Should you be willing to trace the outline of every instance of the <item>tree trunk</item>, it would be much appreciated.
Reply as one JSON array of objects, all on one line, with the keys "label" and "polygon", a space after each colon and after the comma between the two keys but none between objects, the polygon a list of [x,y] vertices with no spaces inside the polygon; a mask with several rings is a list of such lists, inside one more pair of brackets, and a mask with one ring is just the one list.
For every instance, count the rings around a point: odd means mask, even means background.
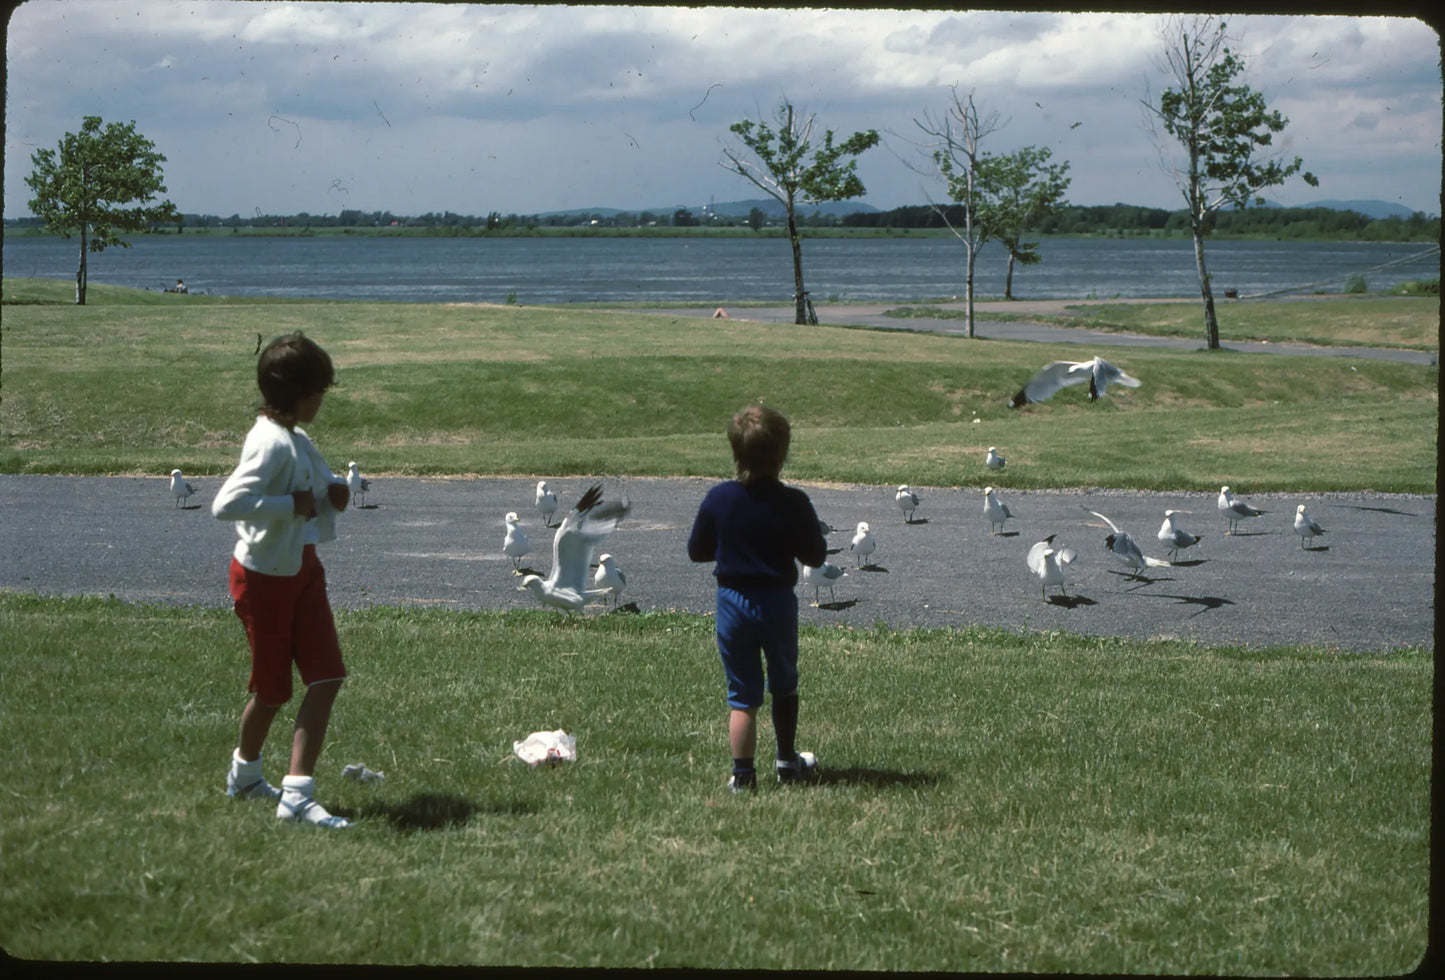
[{"label": "tree trunk", "polygon": [[970,243],[967,248],[965,295],[966,293],[966,335],[970,338],[975,337],[974,320],[974,288],[976,255],[977,249]]},{"label": "tree trunk", "polygon": [[1206,338],[1206,347],[1210,350],[1220,349],[1219,329],[1210,277],[1206,269],[1203,235],[1203,230],[1196,221],[1193,231],[1195,257],[1205,312]]},{"label": "tree trunk", "polygon": [[1004,300],[1012,300],[1011,285],[1015,262],[1015,255],[1011,250],[1008,256],[1007,265]]},{"label": "tree trunk", "polygon": [[88,239],[87,228],[83,222],[81,228],[79,262],[76,275],[76,305],[85,305],[88,276],[87,260],[88,250]]},{"label": "tree trunk", "polygon": [[803,325],[807,323],[806,310],[806,300],[801,261],[801,249],[793,205],[789,202],[787,208],[788,231],[791,244],[795,285],[795,325]]}]

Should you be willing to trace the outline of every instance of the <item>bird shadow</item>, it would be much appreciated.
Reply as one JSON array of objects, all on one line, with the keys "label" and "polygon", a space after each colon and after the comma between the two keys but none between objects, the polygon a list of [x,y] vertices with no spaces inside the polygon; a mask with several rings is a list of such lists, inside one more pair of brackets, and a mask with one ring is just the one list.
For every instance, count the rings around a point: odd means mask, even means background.
[{"label": "bird shadow", "polygon": [[482,806],[464,797],[451,794],[418,793],[398,803],[374,802],[355,809],[333,809],[334,813],[350,820],[377,818],[382,819],[398,832],[436,831],[463,825],[479,812],[497,815],[528,816],[537,813],[536,805],[518,801],[503,802]]},{"label": "bird shadow", "polygon": [[1002,537],[1006,538],[1019,536],[1021,532],[1017,531],[1000,531],[998,532],[991,532],[991,535],[997,537]]},{"label": "bird shadow", "polygon": [[857,570],[860,571],[876,573],[887,573],[888,569],[885,567],[871,562],[857,567]]},{"label": "bird shadow", "polygon": [[640,614],[641,610],[635,601],[629,603],[613,607],[606,615],[623,614]]},{"label": "bird shadow", "polygon": [[1046,604],[1054,605],[1069,609],[1073,609],[1082,606],[1098,605],[1096,601],[1085,596],[1076,594],[1072,596],[1068,595],[1057,595],[1049,596],[1044,600]]},{"label": "bird shadow", "polygon": [[1278,533],[1274,531],[1235,531],[1233,532],[1224,532],[1223,536],[1236,537],[1265,536]]},{"label": "bird shadow", "polygon": [[1156,598],[1173,599],[1180,603],[1201,606],[1199,610],[1192,614],[1191,618],[1204,612],[1220,608],[1227,605],[1234,605],[1233,601],[1221,597],[1209,596],[1190,596],[1167,594],[1152,594]]},{"label": "bird shadow", "polygon": [[1190,560],[1172,560],[1171,564],[1175,567],[1196,567],[1206,563],[1209,559],[1192,559]]},{"label": "bird shadow", "polygon": [[1162,582],[1174,581],[1173,577],[1165,576],[1156,576],[1152,577],[1138,572],[1126,572],[1114,569],[1110,569],[1108,573],[1117,575],[1130,581],[1136,582],[1141,587]]},{"label": "bird shadow", "polygon": [[844,549],[840,547],[836,548],[831,548],[826,550],[826,554],[833,555],[841,553]]},{"label": "bird shadow", "polygon": [[936,785],[943,780],[940,776],[926,772],[904,772],[896,770],[856,766],[841,768],[820,768],[817,780],[818,785],[851,785],[864,786],[876,789],[907,788],[924,788]]},{"label": "bird shadow", "polygon": [[362,504],[358,505],[356,509],[361,510],[375,510],[379,509],[379,505],[375,504]]},{"label": "bird shadow", "polygon": [[922,525],[930,523],[928,518],[912,518],[904,520],[906,525]]},{"label": "bird shadow", "polygon": [[197,510],[202,509],[203,505],[198,503],[194,505],[188,504],[182,504],[180,508],[182,510]]},{"label": "bird shadow", "polygon": [[855,598],[847,600],[837,600],[826,603],[815,603],[816,608],[834,611],[840,611],[856,606],[859,601]]},{"label": "bird shadow", "polygon": [[1302,547],[1302,550],[1310,552],[1326,552],[1330,550],[1330,545],[1322,545],[1320,546],[1306,546]]},{"label": "bird shadow", "polygon": [[1391,515],[1416,517],[1420,515],[1415,513],[1402,511],[1396,509],[1383,507],[1376,507],[1360,505],[1337,504],[1334,506],[1362,511],[1368,511],[1382,513]]}]

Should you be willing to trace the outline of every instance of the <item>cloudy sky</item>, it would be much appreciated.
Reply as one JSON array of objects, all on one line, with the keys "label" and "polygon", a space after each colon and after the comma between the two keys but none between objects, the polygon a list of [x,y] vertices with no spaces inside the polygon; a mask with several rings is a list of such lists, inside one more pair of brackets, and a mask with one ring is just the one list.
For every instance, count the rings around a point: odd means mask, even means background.
[{"label": "cloudy sky", "polygon": [[[1159,66],[1161,15],[901,10],[290,2],[243,0],[25,0],[11,14],[7,38],[4,216],[26,215],[31,153],[78,129],[85,115],[135,124],[164,153],[168,197],[183,211],[222,215],[341,211],[528,213],[597,206],[636,210],[761,197],[749,183],[719,166],[732,122],[766,118],[783,96],[839,134],[877,128],[884,143],[859,158],[868,203],[884,209],[944,197],[939,183],[914,171],[922,163],[916,119],[946,111],[954,84],[1000,123],[983,148],[999,152],[1040,144],[1070,163],[1072,203],[1181,206],[1144,126],[1141,100],[1168,84]],[[1421,20],[1386,16],[1229,16],[1228,26],[1249,66],[1246,80],[1291,121],[1276,147],[1320,177],[1317,190],[1297,178],[1267,195],[1285,206],[1325,199],[1379,199],[1438,214],[1441,182],[1441,68],[1437,34]]]}]

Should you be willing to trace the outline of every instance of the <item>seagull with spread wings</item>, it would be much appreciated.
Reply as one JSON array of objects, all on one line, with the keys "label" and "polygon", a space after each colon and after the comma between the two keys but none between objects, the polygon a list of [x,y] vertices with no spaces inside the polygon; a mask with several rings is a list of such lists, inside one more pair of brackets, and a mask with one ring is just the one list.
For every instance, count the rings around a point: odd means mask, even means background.
[{"label": "seagull with spread wings", "polygon": [[1128,387],[1139,387],[1140,381],[1109,362],[1095,355],[1091,360],[1081,362],[1059,361],[1051,362],[1033,376],[1011,399],[1009,407],[1014,408],[1046,400],[1064,388],[1088,381],[1090,401],[1103,397],[1109,384],[1116,384]]},{"label": "seagull with spread wings", "polygon": [[606,597],[611,590],[588,587],[588,575],[594,550],[617,526],[630,510],[630,504],[625,497],[620,501],[603,501],[601,484],[595,484],[584,493],[572,511],[562,520],[553,540],[553,565],[547,578],[532,574],[524,577],[518,590],[529,590],[543,604],[570,611],[580,611],[588,599]]}]

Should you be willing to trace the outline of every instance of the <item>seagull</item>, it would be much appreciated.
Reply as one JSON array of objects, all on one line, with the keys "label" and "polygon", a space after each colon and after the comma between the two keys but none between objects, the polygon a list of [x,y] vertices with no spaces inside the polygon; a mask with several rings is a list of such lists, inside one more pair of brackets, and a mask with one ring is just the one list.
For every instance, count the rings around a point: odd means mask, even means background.
[{"label": "seagull", "polygon": [[539,481],[536,488],[535,505],[542,518],[544,526],[553,528],[552,518],[558,507],[558,500],[556,496],[548,487],[546,481]]},{"label": "seagull", "polygon": [[1256,517],[1268,512],[1256,508],[1245,502],[1234,497],[1228,485],[1222,487],[1217,500],[1217,508],[1227,519],[1229,523],[1226,534],[1232,534],[1236,531],[1238,523],[1241,519]]},{"label": "seagull", "polygon": [[996,447],[989,446],[985,462],[988,468],[996,470],[1000,470],[1004,468],[1006,464],[1006,459],[997,454]]},{"label": "seagull", "polygon": [[1303,503],[1297,507],[1294,523],[1294,529],[1301,539],[1301,549],[1305,548],[1306,538],[1319,536],[1328,532],[1306,513],[1306,507]]},{"label": "seagull", "polygon": [[614,606],[626,583],[626,575],[618,569],[611,554],[602,554],[599,558],[599,564],[593,580],[594,589],[610,593]]},{"label": "seagull", "polygon": [[813,586],[815,590],[815,600],[814,605],[819,605],[819,588],[825,584],[830,590],[830,602],[835,600],[834,583],[846,574],[843,568],[833,563],[825,561],[821,566],[810,566],[804,565],[802,577],[804,584]]},{"label": "seagull", "polygon": [[863,567],[863,560],[873,553],[876,548],[876,542],[870,532],[870,528],[868,522],[859,522],[850,544],[850,550],[858,559],[860,568]]},{"label": "seagull", "polygon": [[912,521],[914,511],[920,503],[920,499],[917,493],[905,484],[899,486],[895,497],[896,503],[903,512],[906,523]]},{"label": "seagull", "polygon": [[1142,571],[1149,567],[1169,567],[1171,563],[1165,560],[1145,556],[1133,539],[1127,532],[1121,530],[1107,517],[1097,512],[1088,511],[1109,525],[1113,532],[1105,538],[1106,548],[1133,569],[1132,577],[1139,578]]},{"label": "seagull", "polygon": [[605,597],[607,591],[587,588],[587,574],[594,549],[617,525],[630,509],[630,504],[625,498],[618,502],[602,500],[601,484],[594,484],[580,499],[572,511],[562,520],[553,540],[553,567],[546,578],[533,574],[524,576],[520,588],[529,590],[544,604],[571,611],[580,611],[587,599]]},{"label": "seagull", "polygon": [[361,506],[361,502],[370,488],[370,482],[359,474],[358,465],[354,460],[348,463],[348,473],[346,481],[352,499],[356,502],[357,506]]},{"label": "seagull", "polygon": [[197,492],[196,488],[184,479],[181,470],[177,468],[172,470],[170,476],[170,491],[174,498],[174,506],[178,507],[192,495]]},{"label": "seagull", "polygon": [[1041,598],[1045,596],[1047,587],[1051,585],[1059,586],[1062,594],[1066,595],[1064,568],[1074,560],[1076,555],[1072,549],[1062,548],[1056,549],[1052,546],[1056,535],[1050,535],[1032,546],[1026,556],[1026,563],[1031,572],[1041,580]]},{"label": "seagull", "polygon": [[831,524],[819,518],[818,523],[820,531],[825,537],[836,530]]},{"label": "seagull", "polygon": [[1112,383],[1137,388],[1141,383],[1113,364],[1096,356],[1090,360],[1081,362],[1059,361],[1051,362],[1032,377],[1013,397],[1009,403],[1009,407],[1016,408],[1027,404],[1046,400],[1065,387],[1088,380],[1091,400],[1096,400],[1104,396],[1107,386]]},{"label": "seagull", "polygon": [[1197,544],[1201,537],[1185,531],[1174,524],[1174,515],[1185,512],[1177,510],[1170,509],[1165,511],[1165,517],[1157,536],[1159,541],[1166,547],[1170,549],[1172,558],[1177,560],[1179,551]]},{"label": "seagull", "polygon": [[515,512],[508,512],[504,519],[506,530],[502,549],[504,554],[512,558],[514,565],[514,574],[520,574],[520,559],[530,552],[530,545],[526,535],[519,526],[519,515]]},{"label": "seagull", "polygon": [[991,534],[996,533],[993,527],[997,526],[1000,531],[1004,529],[1006,521],[1013,516],[1009,508],[996,495],[993,487],[984,487],[984,513],[991,525]]}]

